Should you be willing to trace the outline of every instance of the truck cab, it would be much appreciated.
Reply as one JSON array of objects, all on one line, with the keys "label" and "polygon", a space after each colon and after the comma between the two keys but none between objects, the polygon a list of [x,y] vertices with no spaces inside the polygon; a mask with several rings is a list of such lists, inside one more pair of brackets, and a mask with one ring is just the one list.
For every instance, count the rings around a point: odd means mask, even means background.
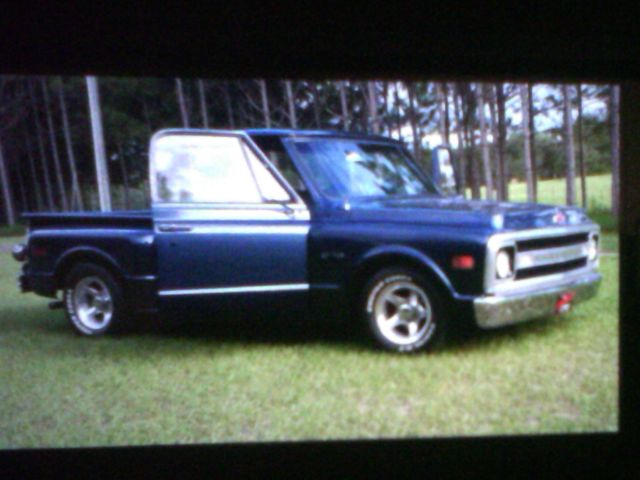
[{"label": "truck cab", "polygon": [[468,317],[480,328],[493,328],[567,311],[571,306],[595,295],[602,277],[598,274],[599,228],[580,208],[465,200],[459,196],[447,196],[415,162],[401,142],[379,136],[330,131],[256,129],[243,131],[173,129],[156,132],[150,143],[151,211],[135,212],[54,214],[25,214],[30,224],[26,242],[16,247],[14,256],[25,263],[19,280],[22,290],[53,297],[60,293],[71,324],[79,334],[94,336],[114,331],[131,322],[134,313],[207,306],[215,309],[231,303],[242,309],[257,299],[282,309],[295,305],[314,310],[329,304],[348,310],[351,322],[364,326],[378,346],[402,352],[431,348],[444,340],[448,328]]}]

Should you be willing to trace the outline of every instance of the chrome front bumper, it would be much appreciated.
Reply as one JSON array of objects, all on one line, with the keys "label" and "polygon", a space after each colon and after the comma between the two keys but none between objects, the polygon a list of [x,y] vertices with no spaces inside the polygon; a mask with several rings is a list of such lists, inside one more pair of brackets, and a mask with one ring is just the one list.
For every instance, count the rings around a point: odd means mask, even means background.
[{"label": "chrome front bumper", "polygon": [[602,277],[598,272],[593,271],[562,283],[530,291],[481,297],[474,300],[474,309],[477,326],[487,329],[495,328],[551,315],[556,314],[556,303],[562,294],[572,291],[575,295],[571,303],[572,305],[596,296]]}]

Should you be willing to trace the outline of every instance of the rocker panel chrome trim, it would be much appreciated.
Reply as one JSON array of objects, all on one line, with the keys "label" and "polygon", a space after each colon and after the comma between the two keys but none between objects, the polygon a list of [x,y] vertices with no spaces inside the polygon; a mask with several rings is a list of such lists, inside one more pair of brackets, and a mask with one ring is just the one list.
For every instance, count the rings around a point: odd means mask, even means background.
[{"label": "rocker panel chrome trim", "polygon": [[222,294],[245,293],[259,293],[272,292],[295,291],[303,291],[309,289],[309,283],[297,283],[295,284],[261,285],[248,286],[228,287],[205,288],[195,289],[185,289],[163,290],[159,291],[159,296],[173,296],[196,295],[211,295]]}]

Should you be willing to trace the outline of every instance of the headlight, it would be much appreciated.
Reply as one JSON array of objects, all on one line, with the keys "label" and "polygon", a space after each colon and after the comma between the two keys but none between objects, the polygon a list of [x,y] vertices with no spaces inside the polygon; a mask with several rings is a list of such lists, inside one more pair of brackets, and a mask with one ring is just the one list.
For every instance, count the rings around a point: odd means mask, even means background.
[{"label": "headlight", "polygon": [[501,249],[496,256],[496,262],[495,262],[497,278],[501,279],[505,279],[513,275],[513,262],[511,253],[506,249]]},{"label": "headlight", "polygon": [[588,248],[588,257],[589,261],[594,261],[597,259],[598,255],[598,237],[597,235],[593,235],[589,237]]}]

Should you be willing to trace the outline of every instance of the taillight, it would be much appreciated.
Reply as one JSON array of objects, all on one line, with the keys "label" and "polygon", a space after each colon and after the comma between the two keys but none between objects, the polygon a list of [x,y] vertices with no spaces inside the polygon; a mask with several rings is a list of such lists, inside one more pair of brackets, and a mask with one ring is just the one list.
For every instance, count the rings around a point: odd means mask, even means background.
[{"label": "taillight", "polygon": [[31,249],[31,255],[35,257],[39,257],[46,256],[48,252],[46,248],[41,246],[33,246]]}]

